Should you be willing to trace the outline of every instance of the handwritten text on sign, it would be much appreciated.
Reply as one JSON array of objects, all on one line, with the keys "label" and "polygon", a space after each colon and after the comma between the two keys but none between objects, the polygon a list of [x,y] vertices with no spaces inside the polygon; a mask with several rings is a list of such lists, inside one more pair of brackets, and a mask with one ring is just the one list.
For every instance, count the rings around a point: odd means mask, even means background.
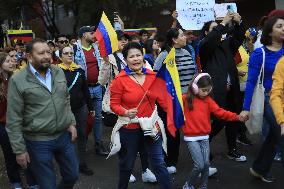
[{"label": "handwritten text on sign", "polygon": [[214,8],[215,0],[176,0],[176,7],[178,14],[178,20],[182,27],[187,30],[199,30],[203,28],[204,23],[211,20],[215,20],[214,12]]}]

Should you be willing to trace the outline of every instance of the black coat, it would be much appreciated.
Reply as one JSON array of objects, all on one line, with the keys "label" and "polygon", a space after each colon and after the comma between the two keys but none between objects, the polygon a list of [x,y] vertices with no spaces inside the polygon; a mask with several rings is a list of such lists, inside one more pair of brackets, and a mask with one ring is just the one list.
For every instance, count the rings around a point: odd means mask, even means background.
[{"label": "black coat", "polygon": [[88,110],[90,111],[94,111],[93,101],[92,100],[90,94],[85,76],[85,73],[83,69],[79,68],[74,71],[65,70],[63,69],[67,82],[67,87],[71,86],[75,78],[77,72],[81,73],[80,74],[80,75],[76,81],[76,82],[69,92],[70,94],[70,102],[72,111],[78,109],[87,104]]},{"label": "black coat", "polygon": [[240,103],[239,98],[240,94],[239,85],[238,71],[235,64],[234,57],[243,41],[245,36],[245,30],[242,22],[240,25],[236,24],[233,29],[230,36],[225,39],[226,40],[221,41],[222,35],[226,33],[228,28],[220,24],[213,29],[208,35],[201,40],[200,45],[200,56],[202,71],[210,74],[213,84],[213,96],[218,105],[225,108],[227,92],[227,79],[229,73],[231,85],[231,91],[236,99],[236,103]]}]

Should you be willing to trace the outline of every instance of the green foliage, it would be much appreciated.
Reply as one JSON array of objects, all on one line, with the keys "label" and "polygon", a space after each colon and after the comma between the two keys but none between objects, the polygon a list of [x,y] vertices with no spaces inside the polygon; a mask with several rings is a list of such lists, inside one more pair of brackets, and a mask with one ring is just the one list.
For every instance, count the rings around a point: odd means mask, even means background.
[{"label": "green foliage", "polygon": [[[7,19],[14,23],[21,21],[21,13],[22,7],[30,7],[30,10],[35,12],[39,18],[43,21],[46,28],[51,34],[53,36],[59,32],[55,22],[57,12],[53,10],[60,5],[64,5],[64,9],[66,14],[71,11],[73,12],[75,24],[73,29],[74,34],[78,28],[83,25],[94,25],[98,23],[101,16],[102,11],[104,10],[108,16],[110,20],[113,20],[113,11],[121,11],[129,8],[128,14],[131,15],[131,24],[135,23],[137,12],[139,10],[160,4],[168,3],[170,0],[43,0],[0,0],[0,23]],[[44,8],[41,12],[37,6],[36,9],[33,5],[42,3]]]},{"label": "green foliage", "polygon": [[21,13],[21,9],[22,1],[20,0],[0,0],[0,20],[2,21],[8,19],[12,19],[16,17],[19,17]]}]

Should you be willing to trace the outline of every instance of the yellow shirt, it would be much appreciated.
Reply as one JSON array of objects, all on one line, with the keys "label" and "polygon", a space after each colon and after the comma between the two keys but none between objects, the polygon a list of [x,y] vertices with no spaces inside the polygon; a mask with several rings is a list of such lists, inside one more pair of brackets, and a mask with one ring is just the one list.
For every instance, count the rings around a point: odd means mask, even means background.
[{"label": "yellow shirt", "polygon": [[238,64],[237,63],[237,67],[238,71],[243,71],[247,73],[247,74],[246,74],[243,76],[239,76],[240,83],[243,83],[247,81],[248,70],[249,55],[246,50],[245,50],[243,46],[240,46],[238,50],[241,57],[242,62]]},{"label": "yellow shirt", "polygon": [[270,97],[270,103],[271,105],[278,124],[284,123],[284,57],[282,57],[278,62],[275,68],[275,70],[272,77],[273,82]]}]

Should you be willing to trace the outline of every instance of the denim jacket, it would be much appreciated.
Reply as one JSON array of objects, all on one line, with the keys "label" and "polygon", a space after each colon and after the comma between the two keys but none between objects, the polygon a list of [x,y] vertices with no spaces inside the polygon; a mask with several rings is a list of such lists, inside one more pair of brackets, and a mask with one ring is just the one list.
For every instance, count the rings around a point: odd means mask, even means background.
[{"label": "denim jacket", "polygon": [[[77,48],[74,48],[74,62],[82,68],[85,72],[85,76],[87,77],[87,66],[85,56],[82,47],[81,40],[77,40],[77,42],[75,44]],[[99,69],[101,68],[102,60],[101,56],[100,55],[99,47],[97,43],[94,43],[92,44],[95,51],[94,50],[94,55],[96,58],[98,62]]]}]

